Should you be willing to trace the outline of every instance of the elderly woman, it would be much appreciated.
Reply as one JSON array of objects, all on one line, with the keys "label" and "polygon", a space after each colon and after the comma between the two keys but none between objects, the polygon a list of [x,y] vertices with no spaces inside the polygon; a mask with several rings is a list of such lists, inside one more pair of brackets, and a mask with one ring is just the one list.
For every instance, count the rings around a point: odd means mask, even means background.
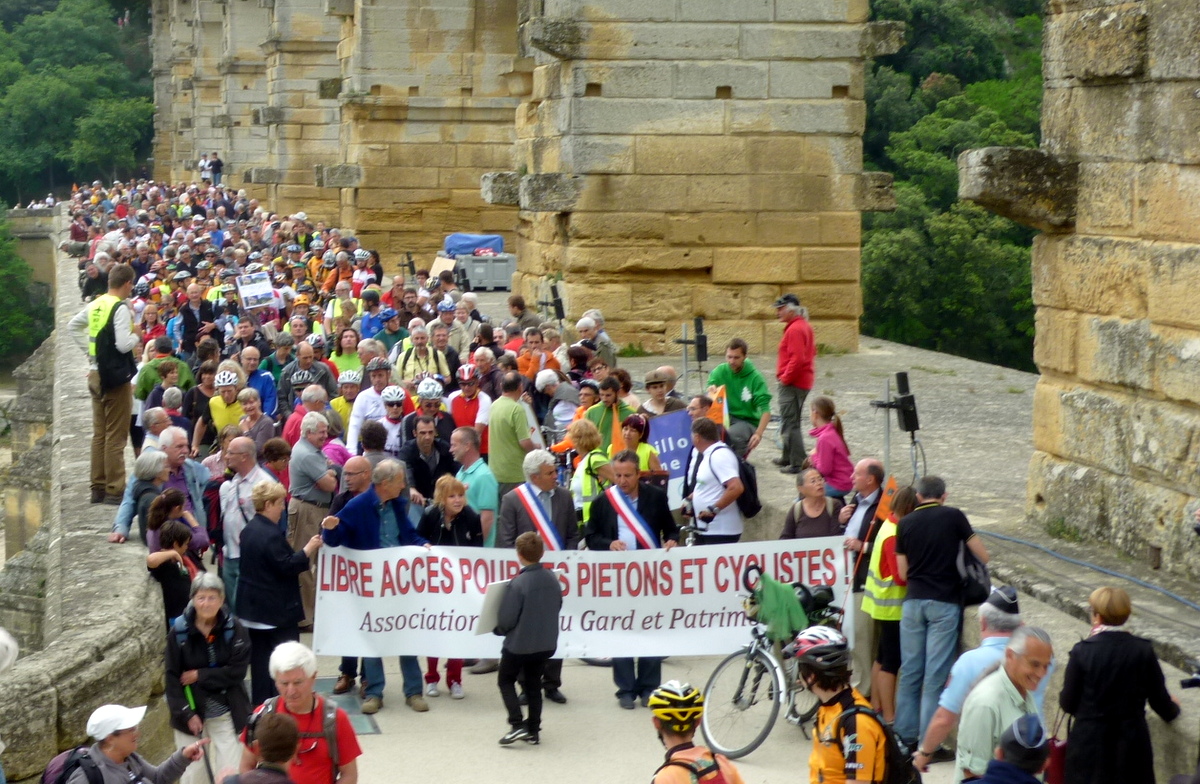
[{"label": "elderly woman", "polygon": [[308,572],[311,560],[321,545],[321,535],[313,536],[300,551],[293,551],[278,523],[284,511],[286,491],[281,483],[264,481],[254,487],[252,495],[255,514],[242,532],[240,570],[235,613],[248,626],[251,645],[252,702],[257,705],[276,694],[275,685],[268,671],[271,652],[282,642],[299,640],[299,624],[304,618],[298,575]]},{"label": "elderly woman", "polygon": [[[241,758],[241,750],[236,736],[246,725],[252,707],[242,684],[249,664],[251,647],[247,630],[225,605],[224,581],[214,574],[202,573],[191,582],[190,601],[168,631],[166,654],[166,697],[176,744],[182,748],[202,735],[212,740],[211,761],[214,771],[237,767]],[[204,769],[197,765],[183,774],[181,784],[199,784],[204,778]]]},{"label": "elderly woman", "polygon": [[1067,784],[1121,784],[1134,781],[1155,781],[1151,740],[1145,714],[1146,703],[1165,721],[1171,722],[1180,714],[1180,703],[1167,690],[1161,668],[1150,641],[1133,635],[1121,629],[1132,613],[1129,595],[1121,588],[1101,587],[1092,592],[1089,598],[1092,627],[1089,637],[1076,644],[1070,653],[1060,698],[1060,707],[1075,718],[1068,736],[1065,771]]},{"label": "elderly woman", "polygon": [[[158,766],[151,765],[136,753],[140,736],[138,726],[146,711],[146,707],[129,708],[119,705],[110,704],[101,706],[91,713],[87,723],[87,733],[98,741],[86,750],[87,755],[100,769],[104,784],[128,784],[132,782],[145,782],[149,784],[169,784],[179,779],[189,765],[203,756],[203,746],[209,743],[208,739],[196,741],[174,752],[165,762]],[[68,777],[67,784],[88,784],[87,773],[81,765]]]},{"label": "elderly woman", "polygon": [[260,456],[266,443],[274,436],[275,421],[263,412],[259,393],[254,388],[246,387],[239,392],[237,398],[243,410],[243,414],[238,425],[241,434],[254,440]]},{"label": "elderly woman", "polygon": [[150,506],[154,500],[162,491],[163,484],[167,481],[169,473],[166,454],[159,450],[144,451],[135,461],[134,466],[135,481],[132,492],[140,536],[143,543],[147,543],[147,525]]},{"label": "elderly woman", "polygon": [[218,437],[218,449],[201,461],[203,466],[208,469],[211,477],[223,477],[226,471],[226,457],[230,442],[242,434],[237,425],[224,425],[221,430]]},{"label": "elderly woman", "polygon": [[842,531],[838,518],[843,502],[826,494],[826,482],[821,473],[813,467],[802,471],[797,477],[797,490],[800,498],[788,512],[780,539],[792,539],[840,535]]}]

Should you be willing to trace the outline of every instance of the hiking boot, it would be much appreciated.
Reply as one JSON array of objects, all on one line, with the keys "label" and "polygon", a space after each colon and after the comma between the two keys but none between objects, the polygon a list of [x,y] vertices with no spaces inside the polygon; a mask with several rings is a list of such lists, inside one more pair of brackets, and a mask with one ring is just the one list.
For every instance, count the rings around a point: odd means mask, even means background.
[{"label": "hiking boot", "polygon": [[429,709],[428,705],[425,700],[421,695],[417,694],[406,698],[406,705],[411,708],[414,712],[427,712]]},{"label": "hiking boot", "polygon": [[463,688],[460,683],[454,683],[449,686],[450,698],[457,700],[463,699],[465,695]]},{"label": "hiking boot", "polygon": [[526,740],[531,736],[525,728],[520,727],[514,727],[499,740],[499,745],[508,746],[520,740]]},{"label": "hiking boot", "polygon": [[353,689],[355,681],[355,677],[344,673],[341,673],[338,678],[333,689],[333,693],[338,695],[348,693]]},{"label": "hiking boot", "polygon": [[377,713],[383,706],[383,701],[381,697],[371,696],[364,700],[360,710],[363,714],[370,715]]}]

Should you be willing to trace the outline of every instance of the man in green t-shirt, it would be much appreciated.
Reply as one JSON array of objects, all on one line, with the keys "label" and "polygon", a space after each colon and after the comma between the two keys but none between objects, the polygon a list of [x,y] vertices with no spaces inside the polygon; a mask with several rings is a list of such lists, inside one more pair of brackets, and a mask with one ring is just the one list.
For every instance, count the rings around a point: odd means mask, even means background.
[{"label": "man in green t-shirt", "polygon": [[771,396],[765,379],[747,358],[748,348],[746,341],[740,338],[734,338],[727,344],[725,352],[726,362],[719,365],[711,371],[708,381],[710,397],[715,393],[715,387],[725,386],[728,412],[730,420],[726,425],[731,446],[738,455],[747,456],[758,446],[770,420],[770,410]]},{"label": "man in green t-shirt", "polygon": [[521,466],[526,453],[535,448],[528,416],[520,400],[523,389],[523,380],[521,375],[514,370],[504,374],[501,385],[501,395],[493,403],[490,411],[488,428],[489,448],[489,466],[499,486],[500,498],[526,480]]}]

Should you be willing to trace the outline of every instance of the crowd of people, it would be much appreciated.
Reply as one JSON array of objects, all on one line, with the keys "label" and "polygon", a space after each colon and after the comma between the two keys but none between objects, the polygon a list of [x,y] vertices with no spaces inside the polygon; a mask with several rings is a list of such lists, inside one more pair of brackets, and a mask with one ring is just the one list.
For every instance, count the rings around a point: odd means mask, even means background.
[{"label": "crowd of people", "polygon": [[[918,767],[953,757],[958,780],[1023,781],[1007,768],[1036,774],[1047,744],[1042,698],[1054,651],[1046,632],[1020,624],[1015,591],[997,589],[978,612],[985,644],[958,657],[963,613],[957,559],[964,548],[985,564],[989,553],[961,510],[946,505],[945,482],[926,476],[882,505],[886,475],[879,459],[853,460],[834,400],[811,394],[816,346],[806,311],[791,293],[773,303],[784,330],[778,349],[775,394],[741,338],[729,341],[704,393],[685,398],[669,365],[646,372],[637,389],[598,310],[586,310],[568,335],[512,295],[503,314],[483,315],[476,295],[460,290],[452,272],[385,275],[380,254],[303,213],[280,216],[222,183],[215,153],[200,186],[99,182],[73,194],[71,236],[62,249],[79,258],[82,308],[69,327],[89,362],[88,386],[92,402],[90,501],[116,507],[108,541],[144,543],[148,572],[163,586],[168,702],[181,751],[157,769],[134,760],[139,711],[106,705],[88,724],[98,755],[152,781],[191,777],[205,739],[220,762],[256,781],[287,772],[287,738],[312,739],[298,784],[355,783],[359,748],[343,712],[315,692],[316,658],[298,640],[314,623],[316,553],[322,547],[460,546],[514,549],[522,567],[501,610],[502,657],[475,662],[399,657],[404,704],[422,714],[436,696],[465,697],[463,673],[496,673],[511,728],[499,743],[539,743],[542,699],[564,704],[562,659],[554,659],[561,596],[539,563],[547,550],[669,550],[680,541],[680,519],[692,519],[700,545],[736,543],[744,533],[742,464],[762,445],[777,405],[782,453],[775,463],[798,487],[780,538],[840,536],[855,560],[851,591],[857,636],[852,647],[835,629],[804,629],[790,647],[803,682],[822,702],[813,736],[812,781],[882,781],[892,740]],[[1119,629],[1131,609],[1120,589],[1103,589],[1092,637],[1072,651],[1060,707],[1075,716],[1067,781],[1106,781],[1133,758],[1145,770],[1146,723],[1122,729],[1128,743],[1105,743],[1114,723],[1134,722],[1146,700],[1166,719],[1177,714],[1151,650]],[[662,659],[643,656],[612,661],[617,703],[621,709],[650,708],[669,757],[655,781],[680,783],[698,763],[732,784],[740,779],[732,765],[691,744],[704,697],[684,684],[662,682]],[[668,506],[658,453],[648,439],[652,419],[686,410],[692,435],[681,518]],[[368,715],[384,708],[386,680],[381,658],[346,658],[340,664],[334,694],[357,692]],[[728,415],[719,423],[708,415],[722,393]],[[957,752],[943,745],[957,726]]]}]

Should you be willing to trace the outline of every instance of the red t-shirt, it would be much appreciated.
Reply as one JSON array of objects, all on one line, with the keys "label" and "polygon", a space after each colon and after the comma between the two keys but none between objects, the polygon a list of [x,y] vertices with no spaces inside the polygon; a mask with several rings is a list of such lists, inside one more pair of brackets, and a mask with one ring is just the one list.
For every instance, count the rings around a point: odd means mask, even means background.
[{"label": "red t-shirt", "polygon": [[[289,771],[289,777],[294,784],[333,784],[332,768],[327,741],[322,737],[301,737],[298,751]],[[344,767],[355,760],[362,752],[346,712],[339,708],[336,715],[336,731],[339,757],[338,766]],[[299,732],[321,735],[324,718],[324,699],[317,694],[314,711],[307,714],[290,714],[283,699],[277,701],[277,712],[290,715],[296,719]],[[239,736],[244,746],[246,739],[246,729]]]}]

